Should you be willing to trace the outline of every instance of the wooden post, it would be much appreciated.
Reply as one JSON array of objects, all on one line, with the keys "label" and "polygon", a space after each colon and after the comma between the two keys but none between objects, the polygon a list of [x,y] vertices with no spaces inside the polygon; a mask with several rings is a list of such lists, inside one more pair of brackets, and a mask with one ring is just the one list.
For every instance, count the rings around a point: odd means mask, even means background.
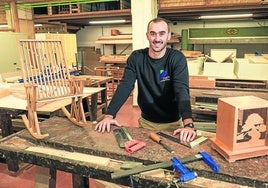
[{"label": "wooden post", "polygon": [[11,0],[10,2],[11,14],[12,18],[12,22],[13,28],[15,32],[20,32],[20,28],[19,24],[18,13],[15,0]]}]

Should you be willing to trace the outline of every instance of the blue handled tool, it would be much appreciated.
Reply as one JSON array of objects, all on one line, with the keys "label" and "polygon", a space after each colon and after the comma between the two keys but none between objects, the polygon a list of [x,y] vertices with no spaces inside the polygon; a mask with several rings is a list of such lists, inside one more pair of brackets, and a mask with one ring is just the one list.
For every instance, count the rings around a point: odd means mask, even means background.
[{"label": "blue handled tool", "polygon": [[[173,163],[172,159],[170,160],[165,162],[153,164],[145,166],[139,167],[132,169],[127,170],[123,170],[112,173],[111,177],[114,179],[124,177],[131,175],[137,174],[143,172],[161,168],[168,168],[173,166],[175,161],[176,166],[177,170],[182,169],[185,179],[181,179],[184,180],[182,181],[192,179],[188,177],[185,177],[189,174],[192,176],[194,174],[191,174],[184,168],[178,165],[181,165],[175,158]],[[216,163],[208,153],[204,152],[199,152],[198,154],[192,155],[187,157],[181,158],[180,162],[183,164],[192,162],[197,161],[202,159],[212,168],[215,173],[219,173],[220,166]]]},{"label": "blue handled tool", "polygon": [[[173,163],[173,168],[177,171],[181,173],[181,177],[180,175],[179,179],[181,182],[185,182],[193,179],[198,176],[197,175],[195,172],[191,172],[188,168],[184,166],[180,160],[175,157],[174,157],[171,159]],[[219,173],[220,169],[220,167],[208,153],[203,151],[204,152],[198,152],[198,154],[202,156],[202,158],[206,164],[208,164],[210,167],[214,172],[215,173]]]},{"label": "blue handled tool", "polygon": [[220,169],[219,163],[218,165],[214,160],[208,153],[203,151],[204,152],[198,152],[198,155],[199,153],[202,157],[202,158],[205,162],[206,163],[207,163],[214,172],[215,173],[219,173]]},{"label": "blue handled tool", "polygon": [[173,167],[178,173],[179,171],[181,175],[180,175],[179,179],[182,183],[183,182],[189,181],[197,177],[197,174],[195,172],[191,172],[187,167],[185,167],[179,159],[175,157],[174,157],[171,159],[173,163]]}]

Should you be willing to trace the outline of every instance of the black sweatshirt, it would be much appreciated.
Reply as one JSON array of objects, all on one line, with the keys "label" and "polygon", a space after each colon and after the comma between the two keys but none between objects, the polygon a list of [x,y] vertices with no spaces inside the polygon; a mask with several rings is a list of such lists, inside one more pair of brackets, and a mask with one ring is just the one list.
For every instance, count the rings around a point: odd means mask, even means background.
[{"label": "black sweatshirt", "polygon": [[153,59],[148,56],[149,48],[137,50],[132,52],[127,61],[123,77],[107,109],[107,114],[111,115],[115,117],[117,113],[126,100],[133,89],[137,79],[138,91],[138,104],[142,112],[141,116],[147,120],[158,123],[168,123],[176,121],[182,117],[183,120],[187,118],[192,118],[192,114],[189,91],[189,79],[187,63],[184,55],[179,51],[168,47],[165,54],[161,59]]}]

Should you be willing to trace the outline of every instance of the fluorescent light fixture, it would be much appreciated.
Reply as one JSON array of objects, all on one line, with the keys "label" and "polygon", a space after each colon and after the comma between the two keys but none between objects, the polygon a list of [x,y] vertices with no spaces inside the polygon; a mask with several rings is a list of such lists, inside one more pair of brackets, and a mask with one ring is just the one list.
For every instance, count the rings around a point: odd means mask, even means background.
[{"label": "fluorescent light fixture", "polygon": [[8,28],[8,25],[6,24],[0,24],[0,28]]},{"label": "fluorescent light fixture", "polygon": [[120,20],[107,20],[93,21],[89,21],[89,24],[111,24],[120,23],[124,23],[127,21],[123,19]]},{"label": "fluorescent light fixture", "polygon": [[35,27],[40,27],[44,25],[41,24],[34,24]]},{"label": "fluorescent light fixture", "polygon": [[254,15],[252,14],[234,14],[230,15],[226,14],[228,15],[212,15],[200,16],[199,19],[221,19],[236,18],[244,18],[251,17]]},{"label": "fluorescent light fixture", "polygon": [[[0,24],[0,28],[8,28],[8,25],[6,24]],[[39,27],[43,25],[41,24],[34,24],[35,27]]]}]

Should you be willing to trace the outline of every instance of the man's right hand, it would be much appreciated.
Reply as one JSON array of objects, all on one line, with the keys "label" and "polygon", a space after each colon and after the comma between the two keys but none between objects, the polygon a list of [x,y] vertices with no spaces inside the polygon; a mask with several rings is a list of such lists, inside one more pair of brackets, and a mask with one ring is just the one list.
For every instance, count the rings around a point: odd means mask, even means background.
[{"label": "man's right hand", "polygon": [[103,119],[99,122],[97,124],[95,127],[95,131],[97,131],[102,133],[106,132],[104,131],[110,132],[110,129],[111,125],[122,126],[116,121],[118,120],[113,119],[113,116],[111,115],[105,115]]}]

